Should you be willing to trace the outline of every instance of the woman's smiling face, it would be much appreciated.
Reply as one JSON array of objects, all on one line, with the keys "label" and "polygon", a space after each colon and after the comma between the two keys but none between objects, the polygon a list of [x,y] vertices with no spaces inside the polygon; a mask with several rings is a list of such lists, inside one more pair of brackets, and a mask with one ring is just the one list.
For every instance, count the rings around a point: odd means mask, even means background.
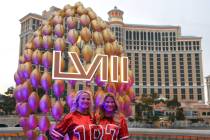
[{"label": "woman's smiling face", "polygon": [[90,103],[90,95],[88,93],[84,93],[80,95],[78,102],[78,106],[80,109],[85,111],[85,110],[89,109]]},{"label": "woman's smiling face", "polygon": [[116,110],[116,106],[115,102],[113,98],[109,96],[110,97],[107,97],[104,101],[104,105],[103,106],[105,111],[110,113],[115,111]]}]

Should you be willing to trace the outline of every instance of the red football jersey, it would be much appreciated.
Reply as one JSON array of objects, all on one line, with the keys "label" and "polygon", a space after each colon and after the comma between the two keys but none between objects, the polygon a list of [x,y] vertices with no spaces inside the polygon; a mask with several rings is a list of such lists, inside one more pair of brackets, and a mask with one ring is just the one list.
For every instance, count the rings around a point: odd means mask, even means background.
[{"label": "red football jersey", "polygon": [[120,140],[127,139],[129,138],[128,129],[126,121],[124,117],[120,117],[119,124],[116,124],[113,119],[114,118],[109,118],[105,117],[105,118],[100,120],[100,122],[99,122],[103,129],[103,134],[102,139],[105,140]]},{"label": "red football jersey", "polygon": [[55,140],[62,140],[64,137],[66,133],[68,133],[70,140],[91,140],[95,139],[91,137],[95,137],[89,132],[94,131],[95,124],[94,126],[92,119],[90,115],[84,115],[76,111],[77,112],[70,113],[65,116],[61,122],[59,122],[51,133],[51,137]]}]

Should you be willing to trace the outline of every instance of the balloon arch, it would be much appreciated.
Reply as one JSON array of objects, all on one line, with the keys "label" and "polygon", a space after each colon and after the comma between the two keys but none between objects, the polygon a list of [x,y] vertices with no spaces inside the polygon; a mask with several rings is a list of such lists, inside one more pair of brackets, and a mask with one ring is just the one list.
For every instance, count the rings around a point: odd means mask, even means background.
[{"label": "balloon arch", "polygon": [[[14,76],[16,87],[14,93],[16,100],[16,111],[20,117],[19,123],[29,139],[33,139],[36,137],[40,140],[48,139],[45,134],[49,129],[49,131],[55,126],[50,123],[48,116],[50,115],[56,122],[60,120],[63,114],[64,109],[64,105],[61,101],[61,95],[66,104],[70,107],[76,93],[75,85],[79,82],[72,80],[68,81],[52,79],[52,50],[62,51],[61,71],[65,71],[73,73],[77,72],[74,66],[68,60],[66,56],[67,52],[76,52],[77,54],[83,62],[85,69],[89,68],[93,58],[97,54],[105,54],[109,56],[124,56],[123,47],[117,42],[114,34],[110,30],[108,24],[99,17],[96,14],[91,8],[85,8],[82,3],[78,2],[73,6],[67,5],[61,10],[53,14],[53,16],[43,23],[39,29],[35,31],[32,38],[25,45],[23,56],[20,56],[18,68]],[[134,78],[130,69],[128,73],[128,83],[120,83],[104,82],[100,81],[100,74],[98,70],[91,81],[85,82],[87,90],[91,90],[89,85],[94,85],[98,86],[98,90],[94,93],[95,105],[97,106],[104,92],[110,92],[114,94],[120,105],[121,112],[127,116],[131,115],[131,108],[130,104],[133,99],[134,101],[134,92],[132,86],[134,82]],[[45,94],[41,95],[37,93],[39,89],[45,90]],[[63,95],[66,89],[66,83],[68,86],[68,93],[65,97]],[[56,97],[56,101],[52,104],[52,95]],[[39,109],[41,113],[36,113]],[[110,74],[110,66],[108,71]]]}]

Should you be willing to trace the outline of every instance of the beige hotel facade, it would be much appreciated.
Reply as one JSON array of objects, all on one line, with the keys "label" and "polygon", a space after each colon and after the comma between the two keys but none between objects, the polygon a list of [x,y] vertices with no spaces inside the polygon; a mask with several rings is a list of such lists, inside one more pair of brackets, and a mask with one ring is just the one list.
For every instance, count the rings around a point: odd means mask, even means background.
[{"label": "beige hotel facade", "polygon": [[[134,89],[137,99],[142,96],[151,95],[157,93],[161,97],[171,99],[176,98],[187,107],[189,103],[193,109],[193,104],[198,105],[198,104],[203,105],[205,100],[204,97],[204,89],[202,56],[201,37],[189,36],[182,36],[180,26],[151,25],[129,24],[123,22],[123,12],[116,7],[108,12],[109,17],[108,22],[112,31],[114,32],[119,43],[124,46],[124,50],[127,54],[130,61],[129,66],[133,71],[135,79]],[[24,45],[38,28],[44,20],[48,19],[55,11],[60,9],[52,6],[48,11],[43,11],[41,15],[30,13],[19,20],[21,24],[20,43],[20,55],[23,55]],[[209,111],[205,105],[205,111],[209,113],[210,118],[210,109]],[[197,112],[202,111],[198,109]],[[191,116],[193,111],[190,112]]]}]

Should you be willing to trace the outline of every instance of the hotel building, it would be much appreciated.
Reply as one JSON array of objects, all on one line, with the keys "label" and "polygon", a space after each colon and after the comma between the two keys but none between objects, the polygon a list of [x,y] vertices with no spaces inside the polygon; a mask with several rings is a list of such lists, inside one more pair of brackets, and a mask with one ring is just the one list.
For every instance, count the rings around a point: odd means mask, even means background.
[{"label": "hotel building", "polygon": [[[202,116],[203,111],[207,113],[207,118],[210,118],[210,112],[207,106],[203,106],[204,100],[204,92],[203,69],[202,58],[201,37],[189,36],[182,36],[180,26],[155,25],[128,24],[123,22],[123,12],[116,7],[108,12],[109,18],[107,22],[110,26],[111,30],[114,32],[119,43],[124,46],[124,50],[127,54],[130,61],[129,66],[133,71],[135,79],[134,90],[138,101],[141,96],[151,95],[156,93],[161,97],[170,99],[177,98],[183,105],[185,111],[189,118]],[[49,11],[43,11],[42,15],[30,13],[19,20],[21,24],[20,43],[20,55],[22,55],[24,49],[24,45],[41,24],[43,20],[48,19],[52,14],[52,13],[60,9],[52,6]],[[85,87],[80,83],[77,88],[81,89]],[[205,109],[200,110],[201,106]],[[208,94],[208,95],[210,99],[210,94]]]}]

